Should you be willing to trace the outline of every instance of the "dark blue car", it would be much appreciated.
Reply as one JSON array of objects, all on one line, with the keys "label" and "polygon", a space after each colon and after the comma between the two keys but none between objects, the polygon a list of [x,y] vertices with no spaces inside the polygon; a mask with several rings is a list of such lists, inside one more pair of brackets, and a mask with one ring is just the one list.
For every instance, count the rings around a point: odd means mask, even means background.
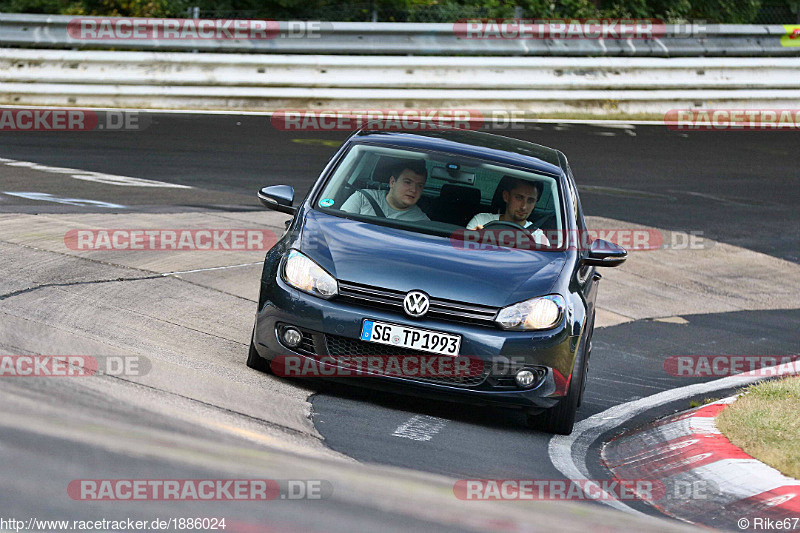
[{"label": "dark blue car", "polygon": [[293,206],[293,188],[283,185],[262,188],[258,195],[266,207],[294,215],[286,233],[266,255],[248,366],[281,375],[332,378],[357,385],[440,399],[524,410],[532,427],[560,434],[570,434],[584,389],[590,356],[598,280],[597,266],[617,266],[626,259],[626,250],[611,243],[588,238],[575,182],[564,153],[544,146],[480,132],[442,130],[407,132],[358,131],[342,145],[300,205]]}]

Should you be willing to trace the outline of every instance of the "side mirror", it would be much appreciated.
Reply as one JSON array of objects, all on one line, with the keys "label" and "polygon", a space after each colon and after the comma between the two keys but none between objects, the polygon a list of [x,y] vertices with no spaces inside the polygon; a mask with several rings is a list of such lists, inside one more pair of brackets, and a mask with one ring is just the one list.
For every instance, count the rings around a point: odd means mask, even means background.
[{"label": "side mirror", "polygon": [[627,251],[619,245],[601,239],[597,239],[591,242],[589,251],[587,255],[582,261],[583,265],[614,267],[621,265],[627,259]]},{"label": "side mirror", "polygon": [[286,185],[276,185],[262,188],[258,193],[258,197],[261,203],[266,207],[270,209],[289,214],[294,215],[298,208],[293,206],[294,191],[293,187]]}]

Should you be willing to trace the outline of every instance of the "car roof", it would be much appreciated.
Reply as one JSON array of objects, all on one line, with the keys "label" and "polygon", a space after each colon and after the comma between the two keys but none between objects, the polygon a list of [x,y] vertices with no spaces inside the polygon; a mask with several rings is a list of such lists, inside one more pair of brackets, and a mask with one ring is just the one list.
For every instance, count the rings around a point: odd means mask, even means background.
[{"label": "car roof", "polygon": [[394,131],[360,130],[350,140],[354,142],[367,142],[373,144],[381,144],[446,152],[524,167],[537,171],[557,175],[563,174],[559,157],[559,151],[538,144],[487,133],[460,129],[438,129],[440,130],[422,131],[416,130]]}]

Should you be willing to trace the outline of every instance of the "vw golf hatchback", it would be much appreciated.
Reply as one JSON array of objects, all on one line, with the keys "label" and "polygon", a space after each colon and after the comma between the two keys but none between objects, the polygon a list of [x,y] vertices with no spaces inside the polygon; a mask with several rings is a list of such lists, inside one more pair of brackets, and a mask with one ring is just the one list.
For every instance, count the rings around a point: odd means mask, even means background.
[{"label": "vw golf hatchback", "polygon": [[335,378],[351,384],[437,399],[524,410],[530,426],[549,432],[570,434],[583,393],[590,359],[600,267],[621,265],[628,252],[610,242],[588,239],[576,185],[566,157],[557,149],[474,131],[386,132],[363,130],[352,135],[335,154],[305,198],[295,206],[293,187],[281,185],[262,188],[258,196],[266,207],[293,215],[286,232],[266,255],[253,334],[247,364],[253,368],[288,375]]}]

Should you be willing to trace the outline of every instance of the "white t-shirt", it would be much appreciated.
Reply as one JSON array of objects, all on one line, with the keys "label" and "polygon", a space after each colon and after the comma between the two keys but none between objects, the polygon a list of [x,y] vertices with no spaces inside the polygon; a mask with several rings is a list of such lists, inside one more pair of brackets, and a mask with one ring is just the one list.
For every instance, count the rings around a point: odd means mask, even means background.
[{"label": "white t-shirt", "polygon": [[350,213],[377,216],[371,204],[362,194],[368,194],[372,197],[383,212],[386,218],[407,221],[427,221],[431,219],[416,205],[410,207],[404,210],[397,210],[390,206],[386,199],[387,192],[378,190],[364,190],[353,193],[342,205],[340,209]]},{"label": "white t-shirt", "polygon": [[[478,226],[485,226],[488,222],[500,220],[500,214],[483,213],[479,213],[472,218],[467,225],[467,230],[473,230]],[[532,232],[532,234],[536,243],[546,246],[550,245],[549,241],[542,231],[537,229]],[[527,228],[533,224],[526,219],[524,227]]]}]

